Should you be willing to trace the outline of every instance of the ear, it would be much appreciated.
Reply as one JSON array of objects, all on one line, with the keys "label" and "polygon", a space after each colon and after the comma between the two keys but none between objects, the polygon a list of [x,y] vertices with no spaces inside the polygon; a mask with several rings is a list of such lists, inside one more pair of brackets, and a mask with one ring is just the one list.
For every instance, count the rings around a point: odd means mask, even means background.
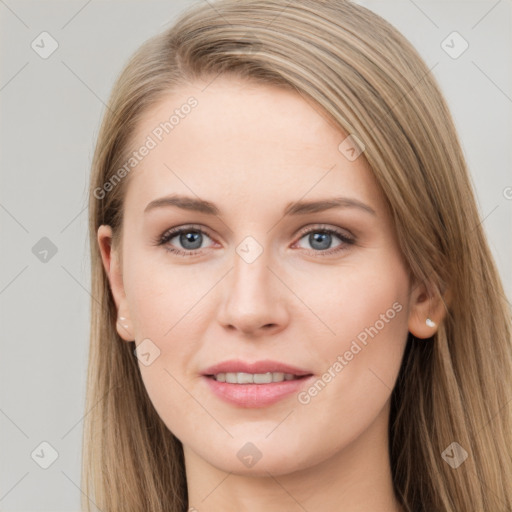
[{"label": "ear", "polygon": [[97,237],[98,243],[104,268],[108,277],[110,286],[116,307],[118,316],[116,324],[117,331],[120,337],[126,341],[134,341],[133,327],[128,308],[124,287],[119,255],[117,250],[112,247],[112,230],[110,226],[106,225],[102,225],[98,228]]},{"label": "ear", "polygon": [[443,320],[446,314],[447,303],[449,293],[447,292],[444,297],[432,294],[424,284],[416,284],[412,290],[410,297],[410,301],[408,325],[409,332],[416,338],[425,339],[432,337],[436,332],[440,324]]}]

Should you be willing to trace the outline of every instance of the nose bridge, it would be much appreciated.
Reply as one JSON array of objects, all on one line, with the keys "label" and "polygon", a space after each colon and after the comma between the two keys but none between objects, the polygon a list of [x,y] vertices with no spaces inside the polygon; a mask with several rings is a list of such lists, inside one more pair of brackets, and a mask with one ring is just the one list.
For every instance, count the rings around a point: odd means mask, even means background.
[{"label": "nose bridge", "polygon": [[270,264],[270,256],[269,251],[264,251],[262,246],[260,251],[253,243],[242,242],[236,249],[236,255],[234,256],[232,277],[233,281],[233,290],[239,295],[245,295],[250,296],[255,294],[263,296],[268,296],[269,289],[269,276],[270,272],[268,268]]},{"label": "nose bridge", "polygon": [[287,316],[283,300],[284,299],[282,286],[268,267],[272,267],[272,258],[271,251],[264,248],[262,244],[252,237],[246,237],[238,245],[233,256],[233,270],[227,278],[227,288],[219,319],[223,325],[234,327],[244,332],[251,332],[265,327],[267,329],[271,326],[275,329],[283,326],[287,320]]}]

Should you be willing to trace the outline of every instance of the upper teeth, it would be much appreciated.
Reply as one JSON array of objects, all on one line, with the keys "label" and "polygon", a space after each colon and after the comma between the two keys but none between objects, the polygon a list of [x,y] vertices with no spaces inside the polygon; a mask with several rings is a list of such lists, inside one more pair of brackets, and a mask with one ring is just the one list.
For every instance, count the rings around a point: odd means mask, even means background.
[{"label": "upper teeth", "polygon": [[262,384],[274,382],[281,382],[285,380],[292,380],[298,378],[298,377],[292,374],[287,374],[280,372],[271,372],[256,374],[238,372],[236,373],[221,373],[214,375],[214,379],[220,382],[224,382],[238,384],[254,383],[255,384]]}]

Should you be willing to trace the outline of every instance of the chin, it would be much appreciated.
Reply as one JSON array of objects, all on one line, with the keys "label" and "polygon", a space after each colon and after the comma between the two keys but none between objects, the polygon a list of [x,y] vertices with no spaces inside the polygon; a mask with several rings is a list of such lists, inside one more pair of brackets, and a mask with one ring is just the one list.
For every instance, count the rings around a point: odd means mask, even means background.
[{"label": "chin", "polygon": [[276,439],[272,443],[269,439],[259,441],[256,436],[254,442],[248,441],[252,437],[248,435],[241,440],[240,438],[231,439],[223,445],[217,444],[221,448],[212,454],[210,445],[204,446],[205,450],[195,451],[202,459],[218,469],[225,472],[243,476],[268,477],[269,473],[274,476],[290,474],[316,465],[332,454],[332,448],[325,453],[321,450],[309,453],[305,452],[305,448],[313,449],[312,445],[302,441],[299,446],[291,443],[287,445]]}]

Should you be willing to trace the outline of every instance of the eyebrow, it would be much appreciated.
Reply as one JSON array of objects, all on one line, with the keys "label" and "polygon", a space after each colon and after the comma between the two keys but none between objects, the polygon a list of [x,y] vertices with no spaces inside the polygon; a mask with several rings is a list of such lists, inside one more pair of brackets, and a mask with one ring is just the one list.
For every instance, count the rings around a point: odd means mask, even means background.
[{"label": "eyebrow", "polygon": [[[335,208],[357,208],[376,216],[375,210],[366,204],[354,198],[342,197],[335,197],[326,199],[311,201],[299,201],[291,203],[284,209],[284,215],[300,215],[320,212]],[[220,215],[220,209],[214,204],[208,201],[196,198],[175,194],[153,200],[144,208],[144,214],[157,208],[174,206],[183,209],[216,216]]]}]

